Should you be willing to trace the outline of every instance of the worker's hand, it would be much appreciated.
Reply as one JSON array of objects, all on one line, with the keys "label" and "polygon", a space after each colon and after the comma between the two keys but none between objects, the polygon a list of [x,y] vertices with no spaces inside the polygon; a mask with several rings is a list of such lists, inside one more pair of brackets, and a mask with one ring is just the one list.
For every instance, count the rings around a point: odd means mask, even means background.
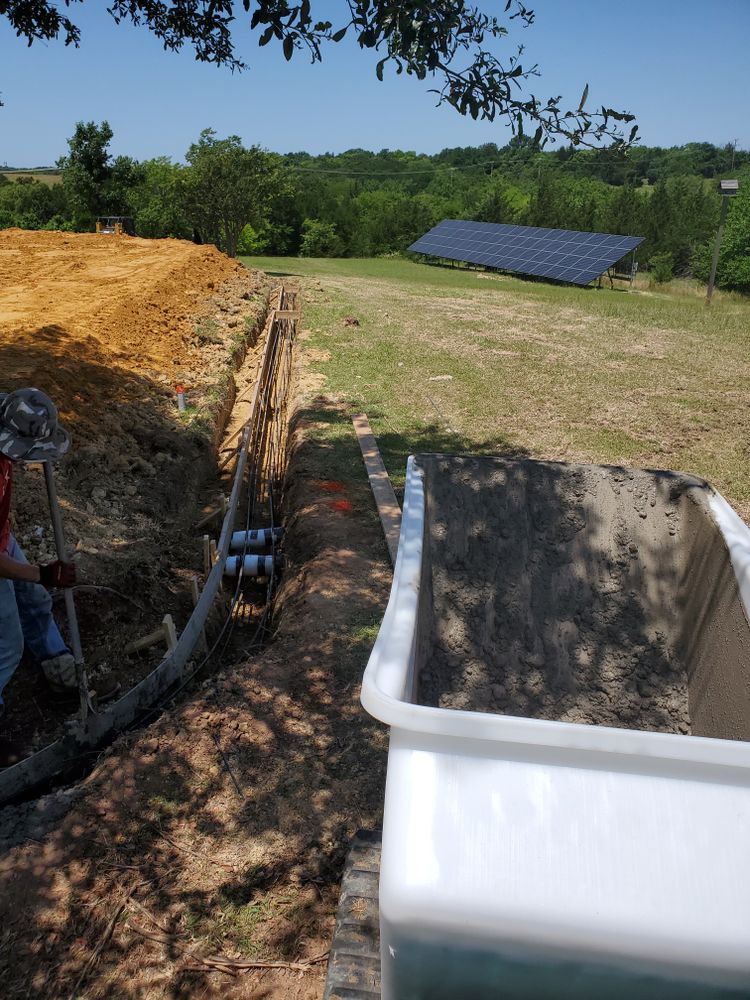
[{"label": "worker's hand", "polygon": [[75,564],[71,561],[62,561],[58,560],[48,564],[43,564],[39,566],[39,581],[41,585],[48,589],[59,587],[65,588],[74,586],[76,582],[76,573]]}]

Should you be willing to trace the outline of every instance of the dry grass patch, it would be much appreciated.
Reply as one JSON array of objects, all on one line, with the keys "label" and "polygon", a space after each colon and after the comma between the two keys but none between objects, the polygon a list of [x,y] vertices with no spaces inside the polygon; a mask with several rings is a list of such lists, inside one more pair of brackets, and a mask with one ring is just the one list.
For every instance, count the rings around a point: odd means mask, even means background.
[{"label": "dry grass patch", "polygon": [[[545,458],[686,470],[705,477],[720,489],[745,517],[750,516],[750,472],[748,466],[750,363],[748,352],[750,303],[736,296],[724,296],[707,310],[701,299],[678,286],[655,295],[639,290],[632,292],[571,288],[509,278],[492,282],[471,271],[440,269],[398,260],[332,261],[263,259],[253,264],[302,275],[312,347],[324,348],[332,358],[318,365],[330,391],[368,413],[379,438],[389,472],[399,481],[410,451],[440,449],[456,452],[519,452]],[[360,327],[344,327],[343,317],[356,314]]]}]

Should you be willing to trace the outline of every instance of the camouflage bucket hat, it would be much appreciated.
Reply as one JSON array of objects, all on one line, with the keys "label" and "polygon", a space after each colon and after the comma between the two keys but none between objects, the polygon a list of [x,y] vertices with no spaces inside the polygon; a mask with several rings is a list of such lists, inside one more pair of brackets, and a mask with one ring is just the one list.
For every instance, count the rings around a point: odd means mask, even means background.
[{"label": "camouflage bucket hat", "polygon": [[24,388],[8,393],[0,393],[0,454],[15,461],[35,462],[56,461],[69,449],[70,441],[68,433],[58,425],[56,406],[46,394],[36,388]]}]

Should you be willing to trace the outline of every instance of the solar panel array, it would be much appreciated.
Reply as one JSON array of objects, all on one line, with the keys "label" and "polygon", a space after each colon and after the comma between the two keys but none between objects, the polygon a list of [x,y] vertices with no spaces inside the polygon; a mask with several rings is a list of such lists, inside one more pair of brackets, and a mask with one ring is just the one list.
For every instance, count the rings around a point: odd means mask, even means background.
[{"label": "solar panel array", "polygon": [[642,242],[644,238],[598,233],[591,233],[503,224],[483,223],[448,219],[441,222],[408,248],[414,252],[525,274],[546,277],[581,285],[591,282]]}]

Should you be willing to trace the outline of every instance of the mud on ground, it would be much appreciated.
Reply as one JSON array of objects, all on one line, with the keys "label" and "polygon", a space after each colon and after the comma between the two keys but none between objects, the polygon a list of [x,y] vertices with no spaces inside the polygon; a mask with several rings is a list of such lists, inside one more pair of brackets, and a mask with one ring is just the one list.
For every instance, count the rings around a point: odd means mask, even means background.
[{"label": "mud on ground", "polygon": [[[81,582],[111,590],[82,589],[77,596],[84,651],[92,685],[104,676],[114,677],[126,691],[155,664],[163,649],[125,660],[121,651],[129,639],[149,632],[169,610],[180,628],[191,611],[188,578],[201,569],[200,542],[192,529],[210,482],[216,492],[214,446],[234,397],[234,370],[255,343],[263,320],[269,288],[267,279],[208,247],[177,240],[146,240],[124,237],[4,230],[0,234],[0,392],[32,384],[51,395],[72,438],[72,449],[60,464],[57,479],[68,545],[75,551]],[[50,741],[72,709],[52,702],[35,666],[25,661],[6,690],[7,732],[34,749]],[[18,466],[14,491],[14,532],[31,562],[56,558],[41,468]],[[184,383],[188,410],[183,416],[176,411],[174,387]]]}]

